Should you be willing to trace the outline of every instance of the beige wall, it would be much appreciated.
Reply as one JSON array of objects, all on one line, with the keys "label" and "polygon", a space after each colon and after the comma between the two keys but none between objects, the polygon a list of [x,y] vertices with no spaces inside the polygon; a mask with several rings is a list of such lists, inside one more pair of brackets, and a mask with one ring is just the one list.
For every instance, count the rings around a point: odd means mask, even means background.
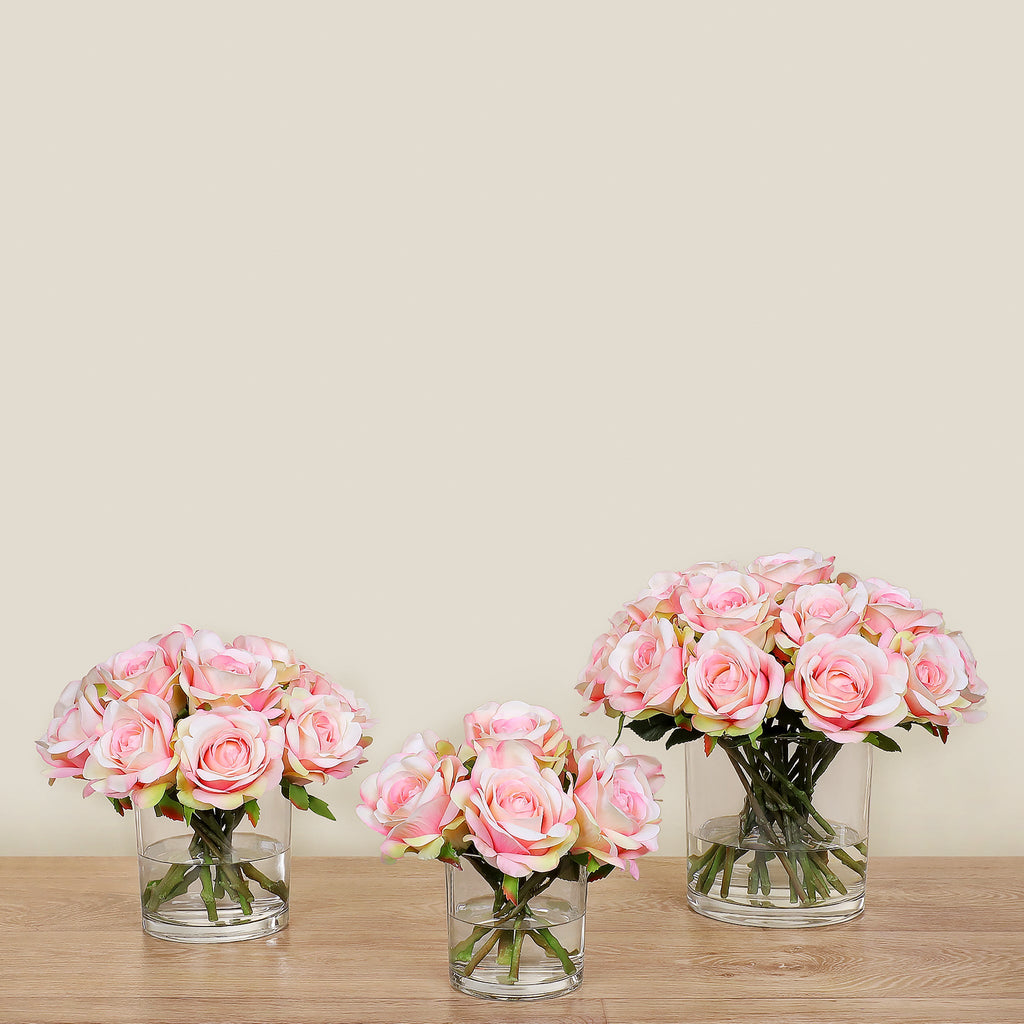
[{"label": "beige wall", "polygon": [[[988,722],[956,732],[946,748],[915,734],[903,756],[878,755],[871,844],[878,853],[1024,853],[1017,728],[1024,712],[1019,646],[1022,262],[1021,5],[886,1],[865,3],[61,4],[8,5],[1,34],[4,396],[4,804],[17,823],[0,838],[2,853],[130,853],[133,830],[73,782],[47,789],[32,747],[63,684],[113,652],[177,622],[275,635],[368,699],[380,718],[370,769],[418,727],[453,733],[464,711],[486,700],[517,697],[553,706],[573,730],[611,731],[607,720],[581,720],[573,682],[605,617],[659,569],[808,545],[838,556],[839,566],[908,586],[966,632],[992,690]],[[376,844],[352,813],[358,781],[328,787],[341,822],[299,821],[299,853],[370,854]],[[665,853],[682,852],[682,756],[667,755]]]}]

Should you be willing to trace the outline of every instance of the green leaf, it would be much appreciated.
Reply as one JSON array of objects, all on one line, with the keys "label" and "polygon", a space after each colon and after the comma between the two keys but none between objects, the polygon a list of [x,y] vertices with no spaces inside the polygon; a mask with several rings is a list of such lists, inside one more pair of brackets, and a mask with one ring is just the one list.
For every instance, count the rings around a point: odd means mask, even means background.
[{"label": "green leaf", "polygon": [[891,752],[900,752],[901,748],[897,742],[890,737],[878,732],[871,732],[866,735],[864,742],[872,745],[884,751]]},{"label": "green leaf", "polygon": [[124,808],[119,799],[112,798],[108,798],[110,802],[116,811],[120,816],[124,817],[125,812]]},{"label": "green leaf", "polygon": [[704,746],[705,756],[710,757],[710,755],[714,749],[718,741],[718,737],[710,735],[704,735]]},{"label": "green leaf", "polygon": [[691,742],[702,737],[704,735],[698,731],[677,729],[671,734],[666,742],[666,749],[671,748],[679,744]]},{"label": "green leaf", "polygon": [[327,803],[321,799],[307,794],[309,810],[318,815],[333,821],[337,820],[331,811]]},{"label": "green leaf", "polygon": [[250,799],[243,804],[243,809],[251,824],[255,828],[258,823],[260,815],[260,809],[258,803],[255,799]]},{"label": "green leaf", "polygon": [[677,727],[674,718],[668,715],[659,713],[648,718],[628,722],[627,727],[643,739],[652,742],[658,742],[667,732]]},{"label": "green leaf", "polygon": [[600,866],[596,871],[594,871],[588,874],[588,882],[598,881],[606,877],[615,869],[613,865],[608,864]]},{"label": "green leaf", "polygon": [[186,824],[191,828],[191,821],[194,813],[194,809],[188,806],[183,805],[182,808],[183,818]]},{"label": "green leaf", "polygon": [[288,798],[295,807],[301,810],[307,810],[310,805],[309,796],[304,787],[293,784],[289,784]]}]

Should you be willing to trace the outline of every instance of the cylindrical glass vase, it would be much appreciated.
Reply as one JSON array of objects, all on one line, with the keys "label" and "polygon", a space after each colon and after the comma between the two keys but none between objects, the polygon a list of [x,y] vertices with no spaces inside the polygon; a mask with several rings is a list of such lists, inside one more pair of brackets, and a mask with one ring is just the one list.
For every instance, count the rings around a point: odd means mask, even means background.
[{"label": "cylindrical glass vase", "polygon": [[262,937],[279,931],[287,925],[290,876],[291,803],[276,790],[259,799],[259,816],[254,824],[243,809],[194,811],[188,823],[157,815],[153,809],[136,810],[136,819],[143,928],[150,935],[178,942],[225,942]]},{"label": "cylindrical glass vase", "polygon": [[586,907],[587,875],[584,867],[566,860],[554,872],[532,874],[517,880],[514,893],[502,889],[502,873],[471,853],[460,858],[461,869],[446,863],[449,963],[451,984],[456,990],[479,997],[506,1000],[527,1000],[554,997],[573,991],[582,983],[584,952],[584,919]]},{"label": "cylindrical glass vase", "polygon": [[708,757],[701,742],[688,745],[686,761],[686,805],[688,844],[687,899],[693,909],[704,916],[729,923],[773,927],[810,927],[845,922],[863,912],[868,846],[868,826],[872,747],[862,742],[841,744],[825,739],[797,736],[760,737],[756,746],[724,737]]}]

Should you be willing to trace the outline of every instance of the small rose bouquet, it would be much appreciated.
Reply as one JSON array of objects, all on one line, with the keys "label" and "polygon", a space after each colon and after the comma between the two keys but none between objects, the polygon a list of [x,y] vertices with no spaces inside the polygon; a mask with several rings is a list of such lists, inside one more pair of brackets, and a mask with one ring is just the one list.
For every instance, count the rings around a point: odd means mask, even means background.
[{"label": "small rose bouquet", "polygon": [[308,793],[309,784],[347,776],[366,760],[368,709],[362,701],[298,659],[284,644],[245,634],[227,644],[215,633],[182,625],[171,632],[140,643],[91,669],[81,680],[68,683],[55,706],[54,717],[37,746],[51,784],[58,778],[84,779],[84,795],[102,793],[122,816],[130,808],[187,823],[192,833],[188,863],[174,863],[161,878],[150,881],[143,895],[143,911],[154,911],[198,884],[210,922],[215,922],[225,897],[248,915],[253,901],[250,882],[287,902],[287,881],[267,876],[256,864],[232,856],[233,832],[246,817],[255,827],[263,798],[278,787],[293,806],[335,820],[326,802]]},{"label": "small rose bouquet", "polygon": [[768,863],[777,858],[786,872],[791,902],[813,903],[847,891],[828,855],[863,879],[867,847],[862,843],[844,849],[831,824],[814,806],[815,788],[843,745],[864,742],[891,752],[901,749],[885,730],[923,728],[946,742],[950,727],[985,717],[979,707],[987,688],[979,677],[974,656],[960,633],[947,630],[941,613],[884,580],[833,572],[834,561],[806,548],[758,558],[743,570],[734,563],[700,563],[683,572],[661,572],[611,620],[612,628],[598,637],[576,687],[587,701],[586,714],[600,709],[649,741],[667,737],[667,747],[700,739],[709,757],[716,744],[725,750],[746,796],[736,838],[710,843],[690,864],[690,880],[705,894],[717,883],[727,898],[732,870],[739,858],[752,853],[748,891],[768,890]]},{"label": "small rose bouquet", "polygon": [[488,886],[487,912],[450,951],[453,972],[466,979],[484,963],[505,984],[514,985],[526,960],[524,942],[560,965],[566,976],[579,972],[579,950],[566,947],[557,935],[556,914],[544,895],[560,879],[596,880],[621,867],[638,877],[637,859],[656,849],[662,812],[655,796],[663,781],[660,763],[602,739],[581,738],[574,745],[552,711],[513,701],[486,704],[465,717],[466,743],[459,748],[431,733],[415,734],[362,785],[358,816],[383,837],[382,858],[391,862],[409,853],[476,872]]}]

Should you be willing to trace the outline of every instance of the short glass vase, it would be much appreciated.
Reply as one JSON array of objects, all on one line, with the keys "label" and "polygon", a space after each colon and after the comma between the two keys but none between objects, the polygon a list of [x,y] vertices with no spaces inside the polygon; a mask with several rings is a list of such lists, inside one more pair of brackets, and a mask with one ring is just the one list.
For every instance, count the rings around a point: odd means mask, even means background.
[{"label": "short glass vase", "polygon": [[565,995],[580,986],[583,974],[587,874],[584,867],[566,859],[552,872],[531,874],[517,880],[517,891],[510,893],[502,888],[502,873],[474,853],[460,856],[461,869],[446,863],[449,964],[451,985],[459,992],[497,1000],[533,1000]]},{"label": "short glass vase", "polygon": [[136,810],[136,819],[143,930],[154,937],[179,942],[226,942],[265,937],[287,926],[289,905],[291,804],[276,790],[259,799],[259,818],[254,824],[242,809],[194,811],[189,823],[157,815],[153,809]]},{"label": "short glass vase", "polygon": [[846,922],[864,911],[872,748],[864,742],[842,744],[815,736],[781,735],[760,738],[754,746],[744,739],[722,738],[708,757],[701,742],[689,744],[686,757],[686,805],[688,844],[687,899],[693,910],[704,916],[729,923],[765,927],[812,927]]}]

